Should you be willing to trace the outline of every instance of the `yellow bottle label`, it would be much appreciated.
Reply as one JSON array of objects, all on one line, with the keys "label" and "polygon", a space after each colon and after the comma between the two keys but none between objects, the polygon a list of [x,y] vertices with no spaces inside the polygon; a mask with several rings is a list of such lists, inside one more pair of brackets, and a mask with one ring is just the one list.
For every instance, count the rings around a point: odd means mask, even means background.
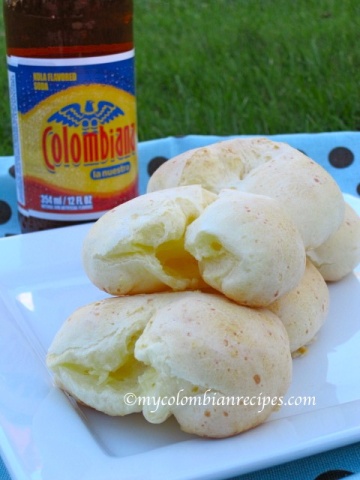
[{"label": "yellow bottle label", "polygon": [[134,87],[134,51],[123,54],[84,59],[40,60],[8,57],[9,79],[15,153],[18,202],[20,210],[23,214],[45,219],[66,220],[84,220],[97,218],[106,211],[138,194],[136,106]]}]

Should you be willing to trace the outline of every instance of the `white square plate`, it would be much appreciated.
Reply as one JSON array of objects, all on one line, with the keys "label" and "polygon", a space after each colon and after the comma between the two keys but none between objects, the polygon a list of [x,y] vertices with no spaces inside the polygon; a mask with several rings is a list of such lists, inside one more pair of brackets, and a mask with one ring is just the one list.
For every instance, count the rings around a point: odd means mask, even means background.
[{"label": "white square plate", "polygon": [[[285,405],[264,424],[236,437],[220,440],[206,440],[182,433],[174,420],[158,426],[149,424],[139,414],[121,418],[113,418],[77,405],[52,385],[52,379],[45,365],[46,352],[56,332],[67,316],[80,306],[106,296],[89,283],[81,265],[81,246],[89,225],[78,226],[0,239],[0,444],[2,456],[14,479],[53,480],[146,479],[223,479],[340,446],[360,440],[360,271],[355,272],[342,281],[330,286],[331,307],[327,321],[307,355],[294,360],[293,382],[285,400],[298,399],[299,405]],[[360,212],[360,200],[346,195],[347,200]]]}]

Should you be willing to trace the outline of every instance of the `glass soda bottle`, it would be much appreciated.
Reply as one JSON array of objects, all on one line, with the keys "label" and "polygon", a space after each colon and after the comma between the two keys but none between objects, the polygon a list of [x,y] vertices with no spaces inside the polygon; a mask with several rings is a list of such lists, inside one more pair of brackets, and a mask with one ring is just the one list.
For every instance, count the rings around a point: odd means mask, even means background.
[{"label": "glass soda bottle", "polygon": [[111,208],[138,195],[137,135],[133,30],[133,3],[129,0],[4,0],[3,7],[6,38],[9,85],[19,218],[22,233],[70,225],[95,220]]}]

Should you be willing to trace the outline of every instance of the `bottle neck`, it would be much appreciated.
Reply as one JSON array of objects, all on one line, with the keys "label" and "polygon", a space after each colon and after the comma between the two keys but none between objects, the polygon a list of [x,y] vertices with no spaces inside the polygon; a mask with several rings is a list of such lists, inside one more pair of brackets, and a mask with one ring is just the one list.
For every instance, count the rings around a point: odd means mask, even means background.
[{"label": "bottle neck", "polygon": [[133,49],[133,8],[132,1],[125,0],[85,0],[78,2],[82,8],[76,11],[72,3],[65,0],[42,1],[26,0],[19,2],[11,2],[5,0],[3,5],[7,50],[8,55],[13,55],[22,57],[53,58],[70,58],[106,55],[128,51]]}]

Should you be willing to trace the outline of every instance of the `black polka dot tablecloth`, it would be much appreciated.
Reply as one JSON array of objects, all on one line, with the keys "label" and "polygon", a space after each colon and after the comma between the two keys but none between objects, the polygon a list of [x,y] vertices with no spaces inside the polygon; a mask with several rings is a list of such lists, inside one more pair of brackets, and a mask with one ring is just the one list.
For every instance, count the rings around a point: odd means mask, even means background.
[{"label": "black polka dot tablecloth", "polygon": [[[273,140],[287,143],[303,152],[325,168],[335,179],[343,192],[354,197],[360,198],[360,132],[335,132],[331,133],[274,135],[267,137]],[[360,443],[353,444],[308,457],[306,453],[299,455],[305,457],[289,463],[233,478],[240,480],[336,480],[345,478],[360,479]],[[140,194],[145,193],[148,180],[152,173],[166,160],[189,149],[195,148],[233,137],[205,136],[190,135],[181,137],[171,137],[139,143]],[[20,230],[17,217],[16,196],[16,181],[14,173],[14,157],[0,157],[0,237],[19,234]],[[0,458],[0,480],[10,479],[5,467]]]},{"label": "black polka dot tablecloth", "polygon": [[[360,197],[360,132],[334,132],[332,133],[274,135],[267,137],[274,140],[285,142],[302,151],[325,168],[335,179],[344,193],[347,193],[356,197]],[[140,193],[145,193],[148,180],[152,173],[166,160],[189,149],[207,145],[233,137],[187,135],[182,137],[171,137],[143,142],[139,142],[139,161]],[[0,236],[6,236],[20,233],[17,217],[14,165],[14,157],[0,157]]]}]

